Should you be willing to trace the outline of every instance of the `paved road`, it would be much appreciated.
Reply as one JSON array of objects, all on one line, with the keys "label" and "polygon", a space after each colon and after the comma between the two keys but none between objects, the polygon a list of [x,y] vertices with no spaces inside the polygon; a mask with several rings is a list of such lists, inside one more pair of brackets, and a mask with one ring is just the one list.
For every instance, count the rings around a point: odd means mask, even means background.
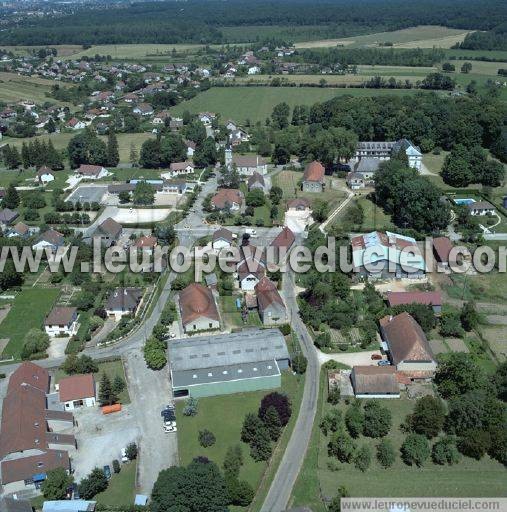
[{"label": "paved road", "polygon": [[318,358],[316,349],[306,327],[299,317],[294,287],[294,277],[292,273],[284,274],[282,291],[291,315],[291,325],[298,337],[304,354],[308,360],[308,364],[302,400],[298,417],[292,434],[281,462],[260,512],[281,512],[286,510],[292,491],[300,471],[310,439],[317,408],[319,385],[320,364]]}]

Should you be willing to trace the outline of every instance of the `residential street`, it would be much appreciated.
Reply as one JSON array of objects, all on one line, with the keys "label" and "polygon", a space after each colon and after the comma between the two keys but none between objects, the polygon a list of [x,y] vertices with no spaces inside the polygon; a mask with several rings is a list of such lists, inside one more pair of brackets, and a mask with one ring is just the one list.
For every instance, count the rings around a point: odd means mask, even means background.
[{"label": "residential street", "polygon": [[303,462],[311,436],[318,400],[320,364],[314,344],[304,324],[298,314],[298,308],[294,288],[294,276],[291,272],[284,275],[282,288],[284,297],[291,316],[291,325],[298,337],[304,354],[308,359],[304,391],[298,417],[292,435],[260,512],[280,512],[285,511]]}]

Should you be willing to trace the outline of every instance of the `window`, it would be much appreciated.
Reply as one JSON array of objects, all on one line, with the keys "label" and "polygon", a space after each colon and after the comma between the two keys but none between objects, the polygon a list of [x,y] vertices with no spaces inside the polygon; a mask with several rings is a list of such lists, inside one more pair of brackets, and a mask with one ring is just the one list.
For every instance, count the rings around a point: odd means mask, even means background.
[{"label": "window", "polygon": [[195,379],[197,379],[197,375],[195,374],[193,374],[192,378]]},{"label": "window", "polygon": [[209,323],[209,327],[211,330],[212,326],[212,323]]},{"label": "window", "polygon": [[37,464],[37,467],[40,468],[44,466],[44,463],[39,461]]},{"label": "window", "polygon": [[237,371],[239,374],[243,372],[243,370],[242,369],[238,369],[238,371]]},{"label": "window", "polygon": [[254,367],[253,370],[255,372],[259,371],[258,370],[257,367]]},{"label": "window", "polygon": [[222,373],[225,375],[229,374],[228,373],[227,369],[226,371],[225,369]]},{"label": "window", "polygon": [[212,377],[213,375],[210,371],[208,374],[208,377]]},{"label": "window", "polygon": [[270,370],[272,369],[272,366],[270,365],[269,364],[267,368]]}]

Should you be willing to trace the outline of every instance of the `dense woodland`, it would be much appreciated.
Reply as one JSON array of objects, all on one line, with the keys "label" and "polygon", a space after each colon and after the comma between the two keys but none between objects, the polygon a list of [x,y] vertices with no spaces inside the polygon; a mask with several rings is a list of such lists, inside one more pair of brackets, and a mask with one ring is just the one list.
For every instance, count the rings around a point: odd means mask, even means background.
[{"label": "dense woodland", "polygon": [[[12,25],[0,33],[0,44],[44,45],[49,44],[179,43],[216,43],[239,42],[251,38],[251,34],[227,36],[221,27],[263,25],[297,26],[320,25],[326,28],[326,37],[330,36],[329,28],[336,24],[335,36],[349,35],[401,29],[418,25],[441,25],[463,29],[490,30],[507,20],[506,4],[497,0],[484,0],[479,3],[471,0],[422,0],[416,4],[397,0],[378,2],[374,0],[343,0],[338,3],[327,1],[291,0],[282,3],[242,0],[224,3],[214,0],[208,2],[194,1],[186,2],[184,10],[178,2],[157,2],[135,3],[130,5],[113,6],[108,9],[93,10],[85,7],[64,18],[44,18],[38,21],[26,20]],[[347,34],[342,33],[345,26]]]},{"label": "dense woodland", "polygon": [[467,35],[462,43],[457,45],[458,48],[476,50],[507,50],[507,23],[503,23],[492,30],[483,32],[475,32]]}]

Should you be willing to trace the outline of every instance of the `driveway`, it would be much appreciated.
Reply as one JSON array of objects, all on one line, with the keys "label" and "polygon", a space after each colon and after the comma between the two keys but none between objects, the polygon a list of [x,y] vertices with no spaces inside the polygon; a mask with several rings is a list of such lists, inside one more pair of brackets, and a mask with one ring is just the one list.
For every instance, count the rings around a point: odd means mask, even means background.
[{"label": "driveway", "polygon": [[163,433],[161,411],[172,397],[169,375],[168,364],[162,371],[154,371],[147,369],[141,350],[135,349],[125,354],[125,366],[131,401],[131,414],[141,433],[140,440],[140,456],[138,472],[139,476],[139,487],[138,491],[142,494],[150,495],[154,484],[160,471],[174,465],[178,465],[177,434]]},{"label": "driveway", "polygon": [[351,367],[360,365],[364,365],[366,366],[370,365],[374,366],[377,365],[377,361],[371,359],[372,354],[376,354],[381,355],[380,350],[349,353],[340,352],[327,354],[317,350],[319,362],[322,364],[326,363],[328,361],[333,360],[344,364]]}]

